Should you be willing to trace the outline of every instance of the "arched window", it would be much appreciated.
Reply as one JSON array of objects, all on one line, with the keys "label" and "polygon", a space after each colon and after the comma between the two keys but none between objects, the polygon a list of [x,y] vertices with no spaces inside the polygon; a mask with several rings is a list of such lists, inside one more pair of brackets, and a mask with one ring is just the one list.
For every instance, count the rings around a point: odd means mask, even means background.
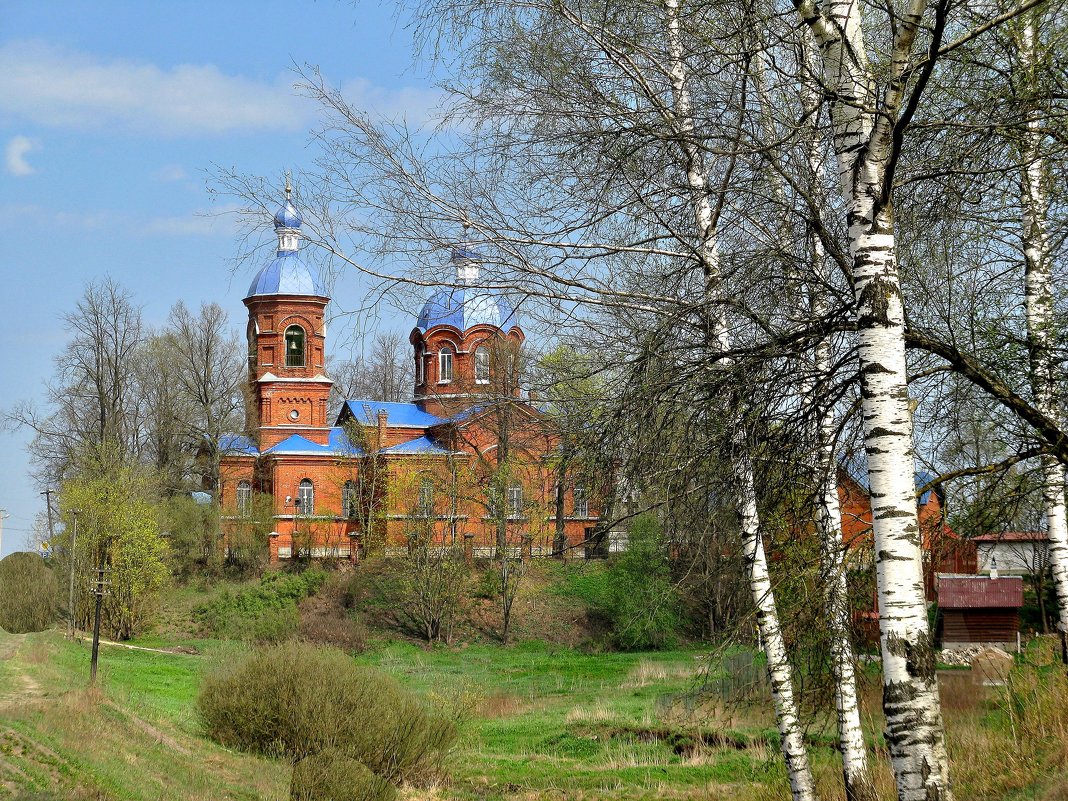
[{"label": "arched window", "polygon": [[490,380],[490,353],[488,348],[484,346],[480,346],[476,348],[474,356],[475,368],[475,380],[477,384],[488,384]]},{"label": "arched window", "polygon": [[292,325],[285,330],[285,363],[286,367],[301,367],[305,366],[305,332],[300,326]]},{"label": "arched window", "polygon": [[252,487],[249,481],[243,480],[238,483],[236,491],[236,509],[239,516],[246,517],[250,515],[251,511],[252,491]]},{"label": "arched window", "polygon": [[443,346],[439,352],[439,383],[447,383],[452,381],[453,377],[453,350],[447,346]]},{"label": "arched window", "polygon": [[431,517],[434,512],[434,494],[433,481],[429,478],[423,478],[420,483],[419,494],[419,515],[423,517]]},{"label": "arched window", "polygon": [[426,367],[425,363],[424,348],[422,345],[418,345],[416,348],[415,358],[416,356],[416,366],[417,382],[420,386],[425,383],[425,371]]},{"label": "arched window", "polygon": [[246,338],[248,349],[248,364],[251,369],[255,369],[257,365],[257,353],[258,343],[257,338],[258,334],[257,325],[254,320],[250,320],[247,327],[247,333]]},{"label": "arched window", "polygon": [[342,491],[342,516],[351,519],[357,517],[359,498],[358,486],[354,480],[347,480],[344,485]]},{"label": "arched window", "polygon": [[312,481],[308,479],[302,479],[299,485],[297,501],[298,506],[296,514],[305,515],[314,515],[314,487]]}]

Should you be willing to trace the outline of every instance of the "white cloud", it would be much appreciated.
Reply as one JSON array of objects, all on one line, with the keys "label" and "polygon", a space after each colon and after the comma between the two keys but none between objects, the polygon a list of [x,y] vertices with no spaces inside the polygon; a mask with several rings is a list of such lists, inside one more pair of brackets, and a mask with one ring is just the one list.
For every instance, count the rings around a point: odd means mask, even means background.
[{"label": "white cloud", "polygon": [[138,233],[147,236],[234,236],[240,229],[240,215],[241,207],[236,204],[223,204],[209,208],[201,208],[184,215],[173,215],[161,217],[154,217],[138,227]]},{"label": "white cloud", "polygon": [[0,110],[41,125],[88,130],[115,128],[172,136],[212,135],[254,130],[298,130],[306,126],[311,109],[308,103],[295,94],[290,81],[281,78],[272,84],[224,73],[213,65],[178,65],[166,70],[150,63],[121,60],[109,61],[35,41],[6,43],[0,47]]},{"label": "white cloud", "polygon": [[153,174],[157,180],[165,182],[173,182],[184,181],[189,175],[181,165],[173,164],[169,164],[161,167]]},{"label": "white cloud", "polygon": [[[311,126],[317,112],[316,105],[293,88],[297,77],[285,71],[272,83],[224,73],[212,64],[187,64],[164,68],[148,62],[118,59],[110,60],[37,41],[14,41],[0,45],[0,112],[40,125],[81,130],[120,130],[167,136],[217,135],[253,131],[302,131]],[[414,122],[426,122],[441,95],[435,91],[415,87],[383,88],[359,77],[344,83],[345,96],[362,109],[391,118],[405,117]]]},{"label": "white cloud", "polygon": [[205,209],[196,209],[184,214],[157,216],[153,217],[105,210],[79,211],[50,210],[35,204],[0,203],[0,218],[17,219],[24,230],[39,229],[43,231],[83,231],[90,232],[113,229],[141,236],[209,237],[224,236],[231,238],[241,231],[240,207],[235,204],[225,204]]},{"label": "white cloud", "polygon": [[348,103],[371,114],[379,115],[390,120],[406,120],[410,123],[421,124],[438,121],[443,95],[441,91],[433,88],[407,87],[396,89],[388,89],[378,86],[363,78],[356,78],[342,84],[342,93]]},{"label": "white cloud", "polygon": [[24,176],[32,174],[36,171],[26,160],[26,156],[32,151],[40,148],[39,143],[27,137],[20,135],[15,135],[8,143],[5,150],[5,165],[8,173],[17,176]]}]

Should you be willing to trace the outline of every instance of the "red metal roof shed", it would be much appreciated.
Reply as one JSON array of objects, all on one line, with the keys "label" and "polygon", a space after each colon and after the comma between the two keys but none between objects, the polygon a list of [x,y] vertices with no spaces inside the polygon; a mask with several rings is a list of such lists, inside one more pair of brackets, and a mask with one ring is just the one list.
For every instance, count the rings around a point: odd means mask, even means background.
[{"label": "red metal roof shed", "polygon": [[949,576],[939,575],[938,580],[938,606],[943,609],[1017,608],[1023,606],[1023,583],[1021,577],[1007,577],[992,579],[987,577],[965,576]]}]

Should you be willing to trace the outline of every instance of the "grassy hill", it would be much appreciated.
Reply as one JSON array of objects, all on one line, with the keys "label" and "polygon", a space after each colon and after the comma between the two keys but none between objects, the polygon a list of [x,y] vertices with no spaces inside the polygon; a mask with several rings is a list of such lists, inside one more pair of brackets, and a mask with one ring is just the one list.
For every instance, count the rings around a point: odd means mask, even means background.
[{"label": "grassy hill", "polygon": [[[450,782],[439,787],[406,789],[407,799],[731,799],[766,801],[789,797],[759,661],[742,648],[709,653],[707,646],[648,653],[624,653],[601,649],[605,636],[595,610],[598,566],[562,575],[560,566],[539,567],[524,586],[515,629],[528,639],[507,649],[494,642],[491,612],[480,599],[472,602],[455,647],[427,649],[395,626],[373,581],[354,605],[345,574],[331,577],[317,596],[301,602],[297,635],[336,630],[338,620],[354,622],[362,632],[357,662],[379,668],[436,702],[459,706],[467,712],[460,741],[450,759]],[[0,799],[132,801],[287,798],[289,770],[285,764],[225,750],[203,736],[193,706],[201,677],[216,666],[241,655],[247,644],[206,637],[195,610],[212,600],[258,590],[259,582],[221,583],[172,591],[155,631],[127,645],[102,645],[99,688],[87,691],[89,644],[67,641],[58,630],[16,636],[0,633]],[[958,797],[1065,799],[1068,785],[1058,777],[1068,761],[1064,735],[1068,714],[1056,696],[1064,681],[1047,682],[1031,671],[1010,698],[971,684],[963,673],[943,687]],[[841,797],[830,719],[821,716],[809,730],[810,748],[823,798]],[[879,737],[878,680],[868,676],[864,698],[872,752],[883,763],[877,776],[881,798],[894,796]]]}]

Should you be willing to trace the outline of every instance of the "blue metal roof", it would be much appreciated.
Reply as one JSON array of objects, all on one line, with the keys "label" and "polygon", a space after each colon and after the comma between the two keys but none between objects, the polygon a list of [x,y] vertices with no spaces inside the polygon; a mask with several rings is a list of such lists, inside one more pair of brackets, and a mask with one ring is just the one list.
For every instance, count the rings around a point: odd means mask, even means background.
[{"label": "blue metal roof", "polygon": [[350,443],[342,428],[336,427],[331,429],[328,444],[324,445],[312,441],[296,433],[263,452],[273,455],[281,454],[302,455],[363,455],[363,451],[358,447]]},{"label": "blue metal roof", "polygon": [[446,448],[442,447],[427,437],[423,436],[411,441],[398,444],[381,450],[380,453],[387,454],[407,453],[418,454],[447,454],[452,453]]},{"label": "blue metal roof", "polygon": [[290,201],[287,199],[285,205],[278,210],[274,217],[274,224],[275,228],[300,228],[302,224],[302,218]]},{"label": "blue metal roof", "polygon": [[304,295],[320,297],[327,297],[326,289],[316,270],[306,264],[300,257],[298,251],[286,251],[278,250],[275,258],[261,269],[252,281],[246,298],[264,295]]},{"label": "blue metal roof", "polygon": [[494,290],[464,287],[441,288],[434,292],[424,305],[418,317],[417,327],[424,332],[438,325],[450,325],[462,331],[480,324],[491,325],[506,331],[519,324],[516,310],[505,296]]},{"label": "blue metal roof", "polygon": [[224,455],[245,455],[256,456],[260,453],[252,439],[243,435],[227,434],[220,437],[218,448],[220,453]]},{"label": "blue metal roof", "polygon": [[443,419],[420,409],[415,403],[405,402],[388,402],[354,399],[345,401],[348,410],[358,422],[368,425],[375,425],[377,421],[377,415],[380,410],[385,410],[388,417],[388,425],[395,426],[405,426],[425,428],[445,422]]}]

